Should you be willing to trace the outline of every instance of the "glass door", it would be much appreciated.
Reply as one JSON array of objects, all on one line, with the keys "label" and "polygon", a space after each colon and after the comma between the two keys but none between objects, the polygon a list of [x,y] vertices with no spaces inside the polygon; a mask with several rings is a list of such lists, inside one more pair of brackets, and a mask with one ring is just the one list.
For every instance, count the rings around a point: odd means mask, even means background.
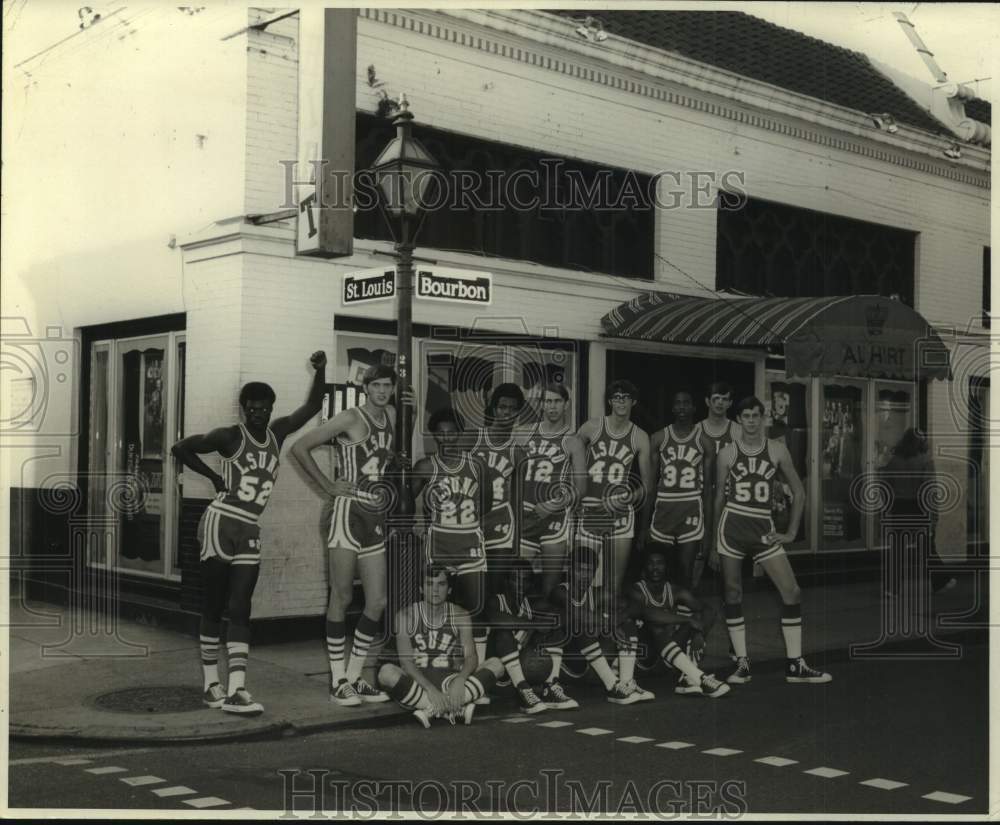
[{"label": "glass door", "polygon": [[851,489],[855,479],[867,470],[865,426],[866,384],[840,379],[823,382],[821,400],[820,476],[822,509],[821,516],[821,550],[863,549],[866,541],[866,527],[859,508],[851,500]]},{"label": "glass door", "polygon": [[[810,412],[811,406],[810,381],[786,378],[784,372],[769,371],[765,373],[766,386],[764,402],[766,434],[768,438],[782,441],[788,449],[794,466],[806,490],[806,501],[796,539],[788,549],[801,551],[813,548],[811,523],[814,479],[810,454]],[[775,478],[772,500],[775,526],[780,531],[786,530],[790,518],[791,490],[785,482]]]}]

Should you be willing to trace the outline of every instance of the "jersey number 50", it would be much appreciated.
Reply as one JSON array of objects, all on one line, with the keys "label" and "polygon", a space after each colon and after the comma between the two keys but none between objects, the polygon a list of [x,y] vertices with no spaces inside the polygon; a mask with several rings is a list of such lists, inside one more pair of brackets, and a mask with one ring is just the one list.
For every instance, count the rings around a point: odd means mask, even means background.
[{"label": "jersey number 50", "polygon": [[769,482],[761,480],[753,483],[751,496],[751,481],[741,481],[735,483],[735,500],[741,503],[750,502],[752,497],[756,502],[763,504],[769,503],[770,499],[770,491],[771,487]]}]

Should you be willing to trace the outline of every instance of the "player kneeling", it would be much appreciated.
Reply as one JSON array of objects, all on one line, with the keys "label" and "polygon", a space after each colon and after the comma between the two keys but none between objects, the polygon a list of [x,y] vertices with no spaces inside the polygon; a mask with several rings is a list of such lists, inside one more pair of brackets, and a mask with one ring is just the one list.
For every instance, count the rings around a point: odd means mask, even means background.
[{"label": "player kneeling", "polygon": [[422,599],[398,611],[395,617],[395,633],[400,665],[384,664],[378,674],[379,684],[403,707],[411,711],[425,728],[430,728],[430,718],[446,717],[454,724],[456,716],[462,716],[466,725],[471,723],[477,699],[485,695],[504,672],[498,659],[490,658],[480,667],[473,638],[471,618],[466,610],[448,601],[451,589],[445,567],[427,566],[422,585]]},{"label": "player kneeling", "polygon": [[628,590],[629,614],[643,622],[666,665],[680,672],[682,677],[674,691],[680,694],[698,694],[713,698],[721,697],[730,691],[728,684],[701,670],[696,663],[697,653],[704,645],[703,634],[709,629],[714,618],[714,612],[686,590],[673,587],[666,578],[667,561],[664,552],[652,548],[646,554],[642,578]]}]

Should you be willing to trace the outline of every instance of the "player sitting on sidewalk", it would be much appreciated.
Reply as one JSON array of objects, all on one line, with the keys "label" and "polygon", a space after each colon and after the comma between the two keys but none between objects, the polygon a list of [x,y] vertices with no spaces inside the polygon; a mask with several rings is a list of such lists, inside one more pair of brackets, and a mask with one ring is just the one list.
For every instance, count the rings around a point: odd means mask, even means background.
[{"label": "player sitting on sidewalk", "polygon": [[[280,451],[284,440],[320,411],[325,383],[326,354],[318,350],[310,358],[314,373],[308,401],[290,414],[271,421],[276,394],[267,383],[249,382],[240,391],[239,404],[244,420],[234,425],[219,427],[206,434],[194,434],[175,443],[170,451],[183,465],[211,480],[217,494],[200,519],[197,532],[200,549],[200,570],[203,592],[200,625],[200,639],[205,705],[235,714],[256,715],[263,712],[263,706],[252,698],[245,685],[249,653],[251,601],[260,571],[261,546],[259,520],[269,499],[278,474]],[[228,614],[227,640],[228,668],[227,692],[219,685],[218,656],[223,612]],[[221,475],[213,470],[198,456],[216,452],[221,460]]]},{"label": "player sitting on sidewalk", "polygon": [[492,657],[479,666],[469,614],[462,608],[448,601],[451,589],[445,567],[430,565],[424,571],[421,600],[401,609],[395,616],[395,633],[400,665],[384,664],[378,674],[379,684],[403,707],[411,711],[425,728],[430,728],[430,718],[447,716],[453,724],[456,716],[461,715],[466,725],[471,724],[476,700],[487,693],[503,673],[503,667],[498,659]]},{"label": "player sitting on sidewalk", "polygon": [[[562,657],[561,647],[549,648],[544,642],[554,628],[557,617],[550,612],[538,612],[546,606],[539,597],[531,598],[527,595],[531,587],[533,574],[529,562],[519,559],[511,561],[511,567],[505,580],[504,592],[491,596],[488,605],[488,616],[498,655],[517,692],[521,710],[530,715],[549,709],[567,710],[577,708],[579,704],[567,695],[558,681]],[[552,667],[538,694],[525,676],[524,667],[535,668],[542,657],[550,660]]]},{"label": "player sitting on sidewalk", "polygon": [[[727,684],[702,671],[694,660],[704,644],[704,636],[714,620],[714,611],[685,589],[672,587],[666,577],[667,561],[665,551],[654,548],[646,551],[642,578],[631,586],[628,592],[630,615],[642,620],[644,628],[648,631],[664,663],[680,672],[682,677],[674,691],[680,694],[699,694],[712,698],[724,695],[731,690]],[[679,612],[681,605],[687,608],[686,616]]]}]

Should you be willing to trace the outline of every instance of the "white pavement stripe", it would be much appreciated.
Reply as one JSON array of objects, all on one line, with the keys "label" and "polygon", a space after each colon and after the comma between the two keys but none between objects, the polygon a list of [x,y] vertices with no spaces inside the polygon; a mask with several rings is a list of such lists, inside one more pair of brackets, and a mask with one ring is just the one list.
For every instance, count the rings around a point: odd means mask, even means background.
[{"label": "white pavement stripe", "polygon": [[44,757],[35,757],[12,760],[7,763],[11,766],[44,763],[53,763],[63,765],[69,765],[84,764],[91,761],[109,759],[124,755],[147,753],[155,749],[149,748],[134,748],[136,749],[119,750],[95,753],[82,754],[69,758],[63,755],[56,755]]},{"label": "white pavement stripe", "polygon": [[703,754],[725,757],[736,755],[742,753],[743,751],[736,749],[719,747],[702,751]]},{"label": "white pavement stripe", "polygon": [[571,726],[575,723],[563,721],[548,721],[550,722],[539,723],[538,727],[551,728],[561,728]]},{"label": "white pavement stripe", "polygon": [[969,801],[972,797],[944,792],[937,791],[923,796],[924,799],[951,804],[958,804]]},{"label": "white pavement stripe", "polygon": [[127,772],[128,769],[122,767],[110,766],[103,767],[84,769],[89,773],[96,775],[102,775]]},{"label": "white pavement stripe", "polygon": [[231,805],[232,803],[217,797],[203,797],[201,798],[183,800],[185,804],[198,808],[216,807],[224,805]]},{"label": "white pavement stripe", "polygon": [[525,723],[529,722],[534,721],[531,717],[527,716],[519,716],[515,717],[509,717],[502,720],[504,722],[514,724]]},{"label": "white pavement stripe", "polygon": [[777,767],[783,767],[798,763],[797,760],[774,756],[770,756],[762,758],[754,760],[754,761],[759,763]]},{"label": "white pavement stripe", "polygon": [[820,767],[803,771],[804,773],[824,778],[834,778],[848,774],[849,772],[826,767]]},{"label": "white pavement stripe", "polygon": [[196,791],[185,786],[172,786],[168,788],[153,789],[153,793],[160,797],[170,797],[184,795],[192,795],[197,793]]},{"label": "white pavement stripe", "polygon": [[144,776],[132,777],[123,777],[119,780],[133,787],[164,783],[163,782],[167,781],[161,778],[149,775]]},{"label": "white pavement stripe", "polygon": [[617,741],[633,744],[639,744],[654,741],[654,739],[646,737],[632,736],[620,738]]},{"label": "white pavement stripe", "polygon": [[874,778],[859,782],[859,784],[875,788],[886,790],[894,790],[902,787],[906,787],[909,784],[881,778]]},{"label": "white pavement stripe", "polygon": [[578,733],[591,736],[597,736],[611,734],[612,732],[611,730],[600,728],[584,728],[577,731]]},{"label": "white pavement stripe", "polygon": [[693,745],[695,744],[681,741],[670,741],[666,742],[660,743],[654,747],[665,748],[674,750],[678,750],[695,746]]}]

